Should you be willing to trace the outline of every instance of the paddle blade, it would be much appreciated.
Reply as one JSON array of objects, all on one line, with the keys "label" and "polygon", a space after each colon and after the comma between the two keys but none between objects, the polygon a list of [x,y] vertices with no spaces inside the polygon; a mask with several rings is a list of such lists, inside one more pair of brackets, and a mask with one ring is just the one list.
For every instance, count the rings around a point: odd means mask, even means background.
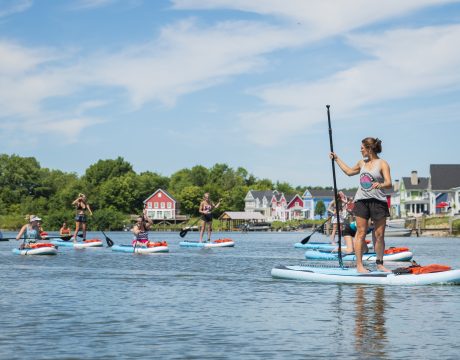
[{"label": "paddle blade", "polygon": [[308,242],[313,234],[311,234],[305,238],[302,240],[301,239],[301,244],[305,244],[308,243]]},{"label": "paddle blade", "polygon": [[180,235],[180,237],[184,238],[189,230],[190,229],[185,229],[181,231],[179,235]]},{"label": "paddle blade", "polygon": [[112,247],[114,244],[114,242],[104,233],[105,232],[101,230],[102,233],[105,238],[105,240],[107,244],[108,247]]},{"label": "paddle blade", "polygon": [[68,241],[73,237],[69,236],[61,236],[60,239],[64,241]]},{"label": "paddle blade", "polygon": [[81,238],[83,238],[83,234],[79,233],[77,236]]}]

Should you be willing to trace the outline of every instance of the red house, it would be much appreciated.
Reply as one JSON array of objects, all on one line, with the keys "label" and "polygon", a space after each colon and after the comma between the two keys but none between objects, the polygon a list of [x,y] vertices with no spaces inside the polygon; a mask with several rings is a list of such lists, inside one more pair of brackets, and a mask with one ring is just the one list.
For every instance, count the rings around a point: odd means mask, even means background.
[{"label": "red house", "polygon": [[144,201],[144,207],[147,211],[147,215],[153,220],[177,220],[177,203],[175,199],[168,193],[162,189],[158,189]]}]

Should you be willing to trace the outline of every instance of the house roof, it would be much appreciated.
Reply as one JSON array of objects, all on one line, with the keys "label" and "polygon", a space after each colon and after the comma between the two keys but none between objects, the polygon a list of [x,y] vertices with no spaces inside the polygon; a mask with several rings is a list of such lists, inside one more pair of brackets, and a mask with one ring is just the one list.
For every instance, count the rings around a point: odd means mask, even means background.
[{"label": "house roof", "polygon": [[152,197],[156,194],[161,191],[163,193],[167,196],[173,201],[176,203],[177,202],[175,198],[170,194],[166,191],[160,188],[146,198],[143,202],[144,203],[145,203]]},{"label": "house roof", "polygon": [[254,190],[250,190],[250,192],[254,199],[256,199],[258,198],[261,202],[264,197],[265,197],[270,201],[273,195],[278,194],[278,193],[279,192],[270,190],[262,191]]},{"label": "house roof", "polygon": [[427,177],[418,177],[418,183],[414,185],[411,182],[411,177],[403,177],[402,180],[404,184],[405,189],[408,190],[423,190],[428,189],[429,185],[429,178]]},{"label": "house roof", "polygon": [[460,164],[430,164],[431,186],[431,190],[449,190],[456,187],[460,187]]},{"label": "house roof", "polygon": [[247,220],[245,221],[252,220],[265,220],[265,218],[261,213],[257,212],[235,212],[227,211],[222,214],[219,218],[219,219],[232,220]]}]

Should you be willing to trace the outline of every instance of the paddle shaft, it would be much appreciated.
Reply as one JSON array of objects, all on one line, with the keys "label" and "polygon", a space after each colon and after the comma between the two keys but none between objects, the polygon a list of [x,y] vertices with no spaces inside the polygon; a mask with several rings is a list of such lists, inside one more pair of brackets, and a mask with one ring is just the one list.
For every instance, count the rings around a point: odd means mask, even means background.
[{"label": "paddle shaft", "polygon": [[114,242],[106,235],[104,231],[101,230],[102,233],[105,238],[106,242],[108,247],[112,247],[114,244]]},{"label": "paddle shaft", "polygon": [[193,223],[187,228],[182,230],[180,233],[180,237],[185,237],[188,232],[189,231],[190,231],[192,227],[198,223],[201,219],[201,217],[200,217]]},{"label": "paddle shaft", "polygon": [[[60,239],[67,236],[47,236],[40,239],[37,240],[57,239]],[[24,238],[22,236],[20,239],[16,239],[16,237],[10,237],[8,238],[1,238],[0,241],[16,240],[20,240]]]},{"label": "paddle shaft", "polygon": [[[335,161],[334,156],[331,160],[333,177],[334,194],[336,213],[337,222],[338,242],[338,254],[339,264],[343,269],[343,264],[341,246],[341,233],[340,210],[340,206],[337,189],[336,178],[335,165]],[[327,111],[328,123],[329,133],[330,149],[331,153],[334,153],[333,146],[332,131],[330,113],[330,105],[326,105]]]},{"label": "paddle shaft", "polygon": [[301,241],[302,244],[306,244],[310,239],[312,235],[316,233],[320,229],[331,219],[332,215],[330,215],[322,224],[314,229],[312,233],[302,240]]}]

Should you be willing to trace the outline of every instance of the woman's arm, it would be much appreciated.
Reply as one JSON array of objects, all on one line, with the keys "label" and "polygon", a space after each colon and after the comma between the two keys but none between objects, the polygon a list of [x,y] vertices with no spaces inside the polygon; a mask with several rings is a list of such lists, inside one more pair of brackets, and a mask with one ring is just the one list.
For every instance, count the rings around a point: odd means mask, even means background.
[{"label": "woman's arm", "polygon": [[199,209],[199,213],[201,214],[205,214],[204,209],[204,202],[203,200],[200,204]]},{"label": "woman's arm", "polygon": [[24,225],[21,229],[16,237],[16,240],[20,240],[24,233],[26,229],[27,225]]},{"label": "woman's arm", "polygon": [[220,206],[222,199],[219,199],[218,203],[216,204],[212,204],[213,209],[214,208],[218,208]]},{"label": "woman's arm", "polygon": [[330,158],[335,160],[337,164],[346,175],[351,176],[358,174],[359,174],[362,160],[358,161],[358,162],[355,166],[351,167],[350,167],[346,164],[338,157],[336,153],[330,153]]}]

